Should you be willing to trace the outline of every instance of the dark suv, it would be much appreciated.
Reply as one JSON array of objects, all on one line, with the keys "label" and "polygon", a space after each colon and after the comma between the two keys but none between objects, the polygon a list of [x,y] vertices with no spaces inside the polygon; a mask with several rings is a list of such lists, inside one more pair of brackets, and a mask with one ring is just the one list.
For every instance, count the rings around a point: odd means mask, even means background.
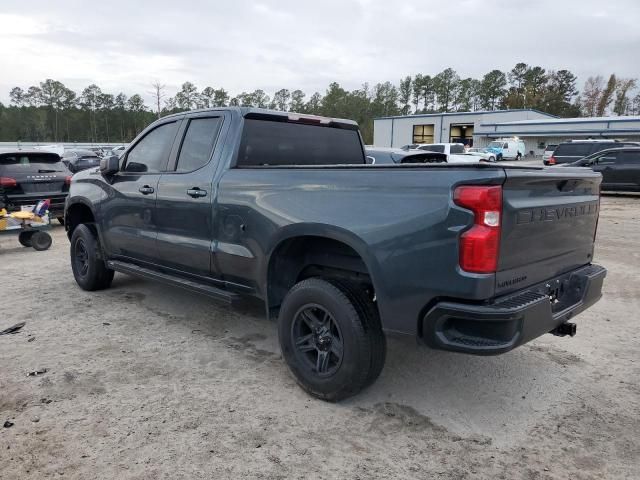
[{"label": "dark suv", "polygon": [[571,163],[605,149],[627,147],[639,147],[640,143],[632,142],[620,142],[616,140],[573,140],[561,143],[556,148],[552,156],[544,160],[544,165],[553,165],[565,163]]},{"label": "dark suv", "polygon": [[50,212],[52,216],[62,220],[64,213],[64,207],[65,199],[68,194],[71,178],[71,174],[61,161],[59,154],[36,150],[0,150],[0,202],[8,211],[15,211],[26,205],[35,205],[39,200],[50,199]]},{"label": "dark suv", "polygon": [[601,173],[603,177],[601,189],[607,191],[617,191],[640,192],[640,146],[636,147],[618,148],[604,150],[591,155],[567,166],[584,166],[592,168],[593,170]]}]

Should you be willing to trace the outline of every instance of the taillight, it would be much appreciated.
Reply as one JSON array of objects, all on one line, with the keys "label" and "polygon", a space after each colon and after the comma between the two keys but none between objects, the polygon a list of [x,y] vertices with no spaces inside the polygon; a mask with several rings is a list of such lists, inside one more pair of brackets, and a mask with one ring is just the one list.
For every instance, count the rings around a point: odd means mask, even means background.
[{"label": "taillight", "polygon": [[549,157],[548,162],[549,165],[555,165],[557,163],[555,158],[556,157],[553,156]]},{"label": "taillight", "polygon": [[462,269],[469,272],[480,273],[495,273],[497,269],[501,228],[502,202],[502,186],[460,186],[454,190],[454,202],[461,207],[471,210],[474,214],[474,225],[460,236],[459,262]]},{"label": "taillight", "polygon": [[14,178],[8,177],[0,177],[0,186],[8,188],[16,187],[17,186],[17,182]]},{"label": "taillight", "polygon": [[72,180],[72,176],[66,176],[65,179],[65,183],[66,185],[70,185]]}]

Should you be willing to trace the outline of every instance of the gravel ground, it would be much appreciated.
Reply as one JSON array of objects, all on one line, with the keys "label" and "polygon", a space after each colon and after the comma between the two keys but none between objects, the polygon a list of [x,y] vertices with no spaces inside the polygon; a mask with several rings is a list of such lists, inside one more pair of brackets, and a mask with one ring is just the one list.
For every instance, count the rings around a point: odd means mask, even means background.
[{"label": "gravel ground", "polygon": [[[201,296],[117,274],[112,289],[90,295],[75,286],[68,262],[68,244],[62,228],[56,226],[52,250],[43,253],[19,247],[15,237],[0,236],[0,268],[3,290],[0,330],[22,320],[28,323],[18,334],[0,336],[0,420],[15,423],[9,428],[0,428],[0,479],[85,478],[169,479],[190,478],[418,478],[593,479],[638,478],[640,474],[640,343],[638,323],[640,306],[640,197],[604,197],[595,259],[609,269],[603,300],[578,317],[578,334],[574,339],[545,336],[506,355],[484,358],[428,350],[411,342],[390,341],[387,364],[378,382],[355,398],[334,405],[311,399],[296,386],[278,352],[275,324],[263,318],[261,306],[250,302],[236,310],[226,309]],[[30,371],[47,368],[46,374],[27,376]]]}]

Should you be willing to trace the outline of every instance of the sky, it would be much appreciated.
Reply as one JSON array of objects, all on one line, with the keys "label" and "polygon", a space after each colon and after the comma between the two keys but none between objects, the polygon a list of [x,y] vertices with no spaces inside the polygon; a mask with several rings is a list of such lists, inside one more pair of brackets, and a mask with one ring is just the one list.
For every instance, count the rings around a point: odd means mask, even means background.
[{"label": "sky", "polygon": [[101,3],[77,0],[1,0],[0,5],[0,101],[8,104],[10,88],[19,86],[25,89],[47,78],[58,80],[78,92],[93,82],[109,93],[142,94],[150,105],[153,81],[166,85],[166,94],[173,95],[184,81],[193,81],[200,90],[207,86],[226,88],[232,95],[261,88],[271,95],[280,88],[322,93],[333,80],[348,89],[389,80],[395,83],[407,75],[434,74],[450,66],[462,77],[478,77],[495,68],[508,71],[519,61],[553,70],[567,68],[579,77],[579,88],[589,75],[640,77],[640,0],[393,0],[267,0],[257,1],[237,0],[183,1],[109,0]]}]

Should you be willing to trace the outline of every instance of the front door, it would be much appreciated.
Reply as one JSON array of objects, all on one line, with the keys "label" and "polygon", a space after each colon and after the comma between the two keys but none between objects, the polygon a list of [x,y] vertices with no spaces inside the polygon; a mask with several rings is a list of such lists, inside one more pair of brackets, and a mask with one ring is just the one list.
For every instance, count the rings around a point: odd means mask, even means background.
[{"label": "front door", "polygon": [[157,191],[157,224],[158,228],[157,245],[162,265],[183,273],[201,276],[209,276],[212,270],[214,206],[215,194],[214,175],[218,164],[215,146],[223,121],[222,114],[193,114],[184,120],[182,140],[177,145],[175,162],[160,179]]},{"label": "front door", "polygon": [[602,182],[602,188],[615,188],[619,174],[618,170],[619,166],[619,159],[618,161],[619,152],[608,152],[599,157],[598,157],[593,169],[601,173],[603,177]]},{"label": "front door", "polygon": [[121,169],[112,179],[111,189],[107,193],[108,197],[102,204],[101,208],[103,236],[108,250],[116,257],[123,257],[130,260],[154,263],[157,255],[156,240],[157,233],[156,212],[157,190],[162,171],[166,169],[169,155],[180,123],[179,119],[158,125],[145,134],[130,148],[125,157]]}]

